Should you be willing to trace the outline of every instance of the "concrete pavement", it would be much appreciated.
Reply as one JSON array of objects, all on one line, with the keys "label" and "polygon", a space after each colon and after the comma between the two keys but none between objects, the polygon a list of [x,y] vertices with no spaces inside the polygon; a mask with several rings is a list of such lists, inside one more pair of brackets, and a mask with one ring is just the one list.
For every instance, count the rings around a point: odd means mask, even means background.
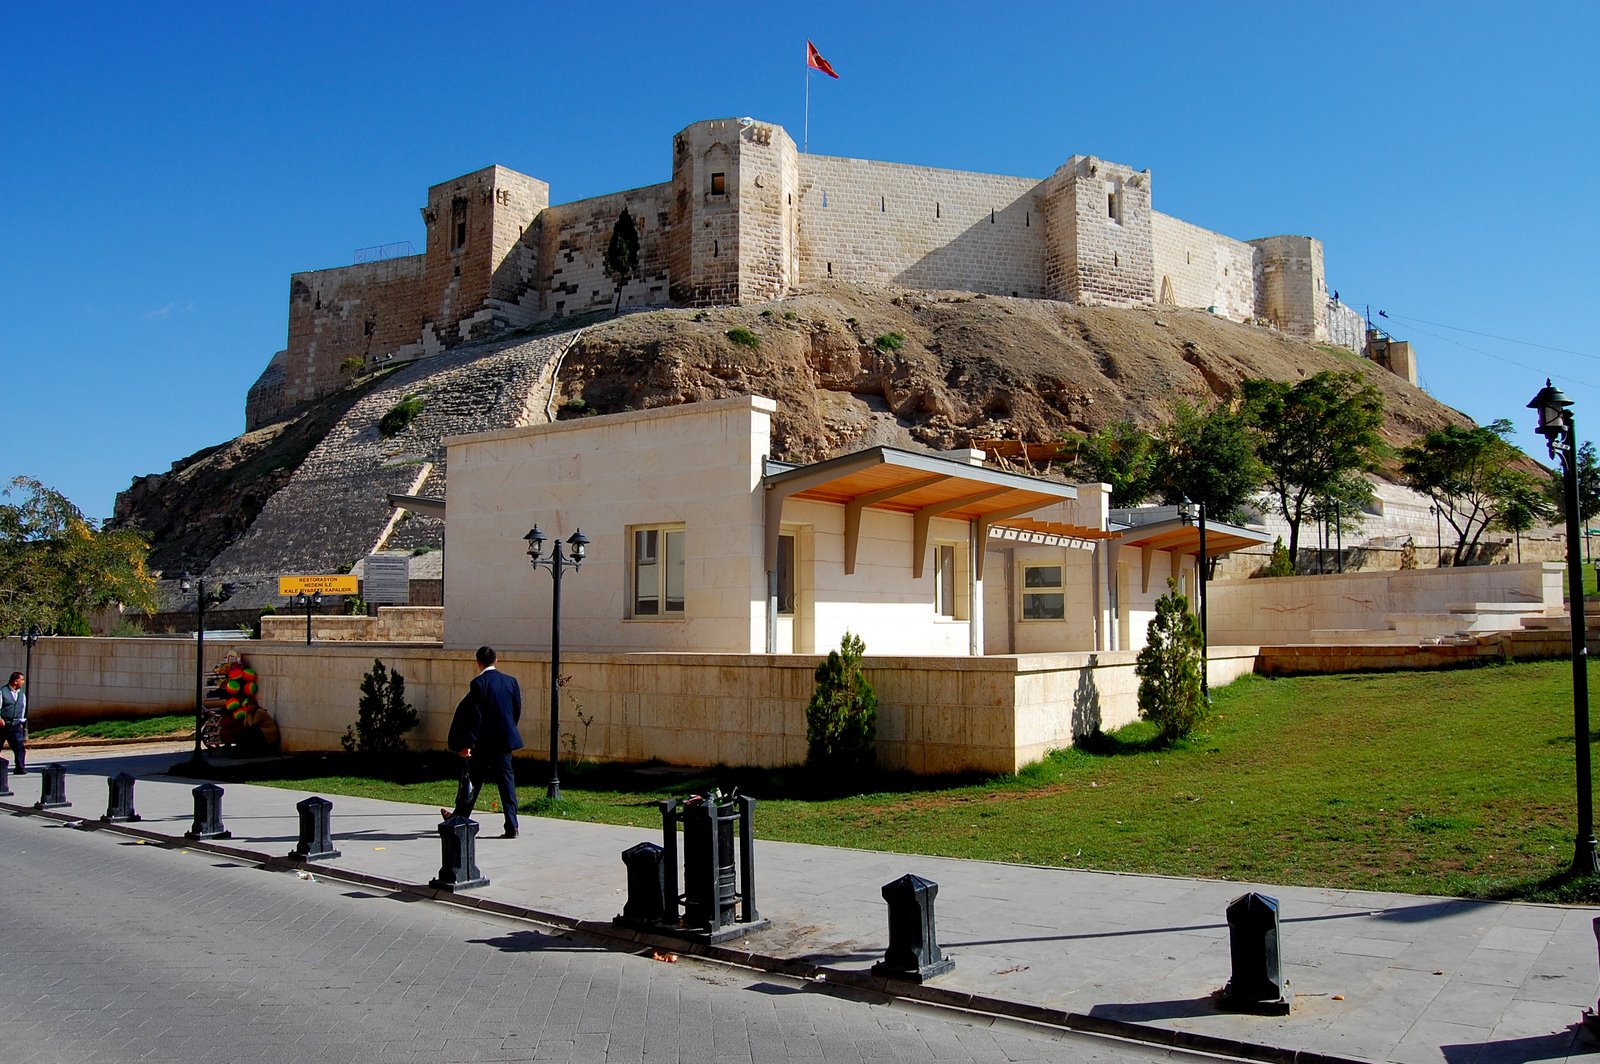
[{"label": "concrete pavement", "polygon": [[[1162,1043],[1269,1060],[1333,1058],[1352,1060],[1466,1064],[1558,1060],[1600,1052],[1581,1024],[1583,1009],[1595,1007],[1599,978],[1593,909],[1102,873],[882,853],[761,841],[756,846],[759,909],[772,929],[709,951],[717,957],[806,978],[886,989],[902,996]],[[545,923],[607,933],[626,899],[621,851],[641,841],[660,842],[659,832],[525,816],[519,840],[478,839],[478,865],[491,884],[454,900]],[[437,808],[326,795],[333,803],[333,835],[342,855],[322,871],[378,886],[426,894],[440,863]],[[106,811],[106,777],[122,770],[136,776],[135,805],[143,820],[126,830],[180,845],[192,819],[194,782],[164,776],[175,755],[96,750],[50,756],[69,765],[69,809],[50,812],[93,821]],[[1225,905],[1249,889],[1280,899],[1282,959],[1296,997],[1289,1017],[1263,1017],[1220,1012],[1211,999],[1231,971]],[[867,973],[887,944],[887,918],[879,888],[909,871],[938,883],[937,916],[940,945],[957,966],[925,987],[884,984]],[[296,792],[228,783],[222,815],[234,836],[216,847],[253,860],[282,859],[297,839]],[[39,775],[14,778],[15,796],[0,803],[23,811],[39,798]],[[499,832],[499,815],[479,811],[485,836]]]}]

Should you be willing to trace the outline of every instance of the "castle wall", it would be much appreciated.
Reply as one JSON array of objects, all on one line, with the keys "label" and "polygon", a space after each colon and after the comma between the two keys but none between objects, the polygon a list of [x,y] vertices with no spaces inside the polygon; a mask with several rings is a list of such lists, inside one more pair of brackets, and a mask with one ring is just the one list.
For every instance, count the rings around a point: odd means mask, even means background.
[{"label": "castle wall", "polygon": [[1288,335],[1307,340],[1324,341],[1328,339],[1326,308],[1327,293],[1324,274],[1323,245],[1312,237],[1285,235],[1248,241],[1257,251],[1255,278],[1257,314],[1271,321],[1278,329]]},{"label": "castle wall", "polygon": [[1251,246],[1161,213],[1151,211],[1154,276],[1157,302],[1192,308],[1215,308],[1216,313],[1236,322],[1255,316],[1254,263],[1255,251]]},{"label": "castle wall", "polygon": [[375,357],[415,344],[425,317],[425,256],[417,255],[291,275],[288,340],[282,364],[283,380],[279,408],[268,416],[336,389],[348,377],[340,367],[346,359],[354,357],[369,365]]},{"label": "castle wall", "polygon": [[1036,298],[1045,295],[1042,273],[1045,228],[1036,196],[1037,179],[980,174],[846,158],[806,155],[799,159],[799,285],[808,286],[835,284],[900,284],[914,287],[956,289]]},{"label": "castle wall", "polygon": [[[1330,298],[1326,306],[1327,341],[1357,353],[1365,353],[1366,323],[1363,314]],[[1409,379],[1412,384],[1416,383],[1414,365]],[[1406,377],[1406,373],[1397,371],[1399,376]]]},{"label": "castle wall", "polygon": [[549,202],[548,184],[497,164],[431,187],[423,214],[427,229],[424,345],[430,350],[450,346],[508,325],[522,325],[534,320],[521,297],[538,273],[537,246],[524,240],[527,230]]},{"label": "castle wall", "polygon": [[612,308],[615,304],[615,283],[604,271],[604,259],[614,226],[623,208],[630,212],[640,237],[639,270],[623,289],[623,308],[657,306],[667,303],[671,276],[669,263],[671,183],[663,183],[546,208],[539,220],[540,260],[545,267],[530,296],[539,303],[538,319],[545,320]]},{"label": "castle wall", "polygon": [[1155,300],[1151,221],[1151,174],[1089,156],[1075,156],[1042,185],[1048,225],[1045,276],[1048,297],[1079,303],[1122,307],[1148,305]]}]

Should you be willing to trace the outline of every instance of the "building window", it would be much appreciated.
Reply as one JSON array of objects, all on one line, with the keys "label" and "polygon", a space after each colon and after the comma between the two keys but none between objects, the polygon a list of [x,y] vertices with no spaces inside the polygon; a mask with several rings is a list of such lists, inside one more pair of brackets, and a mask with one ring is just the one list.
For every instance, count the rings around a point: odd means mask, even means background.
[{"label": "building window", "polygon": [[684,550],[685,532],[682,526],[635,528],[632,540],[632,617],[658,617],[684,613],[685,605],[684,584]]},{"label": "building window", "polygon": [[452,214],[450,251],[458,250],[465,245],[467,232],[467,201],[465,197],[456,197],[452,204]]},{"label": "building window", "polygon": [[788,534],[780,534],[777,562],[777,612],[781,615],[793,615],[795,611],[795,556],[796,536]]},{"label": "building window", "polygon": [[716,172],[711,174],[710,194],[715,195],[726,195],[726,181],[724,172]]},{"label": "building window", "polygon": [[936,615],[942,619],[955,619],[959,617],[960,598],[958,581],[957,548],[955,544],[936,544],[934,550],[935,603]]},{"label": "building window", "polygon": [[1064,599],[1063,567],[1059,565],[1024,565],[1021,616],[1022,620],[1064,620]]},{"label": "building window", "polygon": [[1123,223],[1123,189],[1120,181],[1108,181],[1106,185],[1108,216],[1111,222],[1119,225]]}]

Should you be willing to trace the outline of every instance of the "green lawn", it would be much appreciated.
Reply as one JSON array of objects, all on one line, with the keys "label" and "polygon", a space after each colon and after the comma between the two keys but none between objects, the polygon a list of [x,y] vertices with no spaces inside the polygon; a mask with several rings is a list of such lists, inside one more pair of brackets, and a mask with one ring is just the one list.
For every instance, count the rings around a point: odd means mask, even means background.
[{"label": "green lawn", "polygon": [[194,714],[160,716],[135,720],[111,720],[30,730],[29,738],[33,740],[46,739],[112,739],[152,739],[172,737],[194,737]]},{"label": "green lawn", "polygon": [[[842,798],[812,795],[801,772],[643,772],[611,766],[563,767],[564,800],[554,808],[542,795],[545,771],[537,762],[519,765],[525,809],[532,813],[660,829],[654,800],[733,783],[759,799],[755,826],[761,838],[1047,865],[1434,894],[1600,901],[1600,888],[1560,881],[1572,854],[1576,806],[1570,663],[1557,661],[1452,671],[1244,680],[1218,691],[1206,733],[1175,749],[1152,749],[1143,723],[1107,738],[1096,752],[1063,750],[1017,776],[973,781],[886,780],[877,793]],[[455,791],[446,760],[430,762],[433,781],[405,784],[319,774],[343,762],[298,763],[295,779],[259,780],[299,789],[449,805]]]}]

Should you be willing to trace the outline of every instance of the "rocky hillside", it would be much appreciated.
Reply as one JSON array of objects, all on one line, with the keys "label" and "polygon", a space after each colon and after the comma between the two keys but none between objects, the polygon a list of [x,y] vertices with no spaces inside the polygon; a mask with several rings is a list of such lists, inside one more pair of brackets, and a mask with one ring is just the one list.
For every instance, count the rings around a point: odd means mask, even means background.
[{"label": "rocky hillside", "polygon": [[[757,306],[645,312],[539,334],[515,334],[418,362],[310,405],[288,419],[175,463],[171,472],[138,479],[119,499],[115,521],[153,533],[153,566],[170,574],[188,569],[256,587],[241,606],[272,602],[271,576],[284,571],[333,572],[374,548],[422,550],[442,545],[442,525],[422,518],[392,523],[384,492],[444,493],[443,440],[449,434],[542,422],[550,408],[560,419],[757,393],[778,400],[773,457],[808,462],[876,444],[943,450],[995,438],[1042,443],[1125,419],[1151,426],[1165,419],[1173,399],[1207,402],[1251,375],[1293,380],[1325,369],[1361,371],[1383,391],[1387,410],[1386,439],[1398,445],[1463,416],[1348,351],[1312,345],[1199,312],[1169,308],[1119,310],[962,293],[837,290]],[[384,437],[376,422],[408,395],[422,398],[422,410],[403,431]]]}]

